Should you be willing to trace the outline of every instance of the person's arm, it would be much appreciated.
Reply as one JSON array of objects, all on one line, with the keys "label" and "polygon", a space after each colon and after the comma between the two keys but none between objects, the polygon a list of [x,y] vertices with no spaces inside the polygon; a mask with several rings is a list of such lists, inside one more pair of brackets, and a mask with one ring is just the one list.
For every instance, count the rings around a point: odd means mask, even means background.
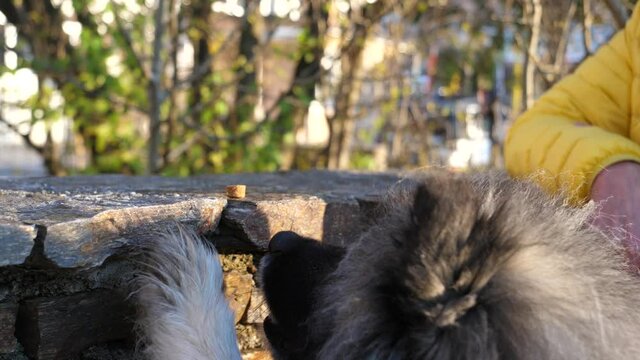
[{"label": "person's arm", "polygon": [[[517,120],[507,136],[505,147],[506,166],[511,175],[517,177],[532,177],[548,190],[555,193],[562,191],[576,204],[586,201],[590,196],[591,184],[598,173],[611,164],[628,160],[640,162],[640,145],[629,139],[629,135],[640,130],[630,128],[632,112],[633,97],[640,97],[639,81],[634,81],[634,68],[640,67],[640,38],[639,33],[640,11],[637,7],[632,17],[625,28],[599,49],[596,54],[583,62],[574,73],[563,79],[539,99],[534,106]],[[633,113],[640,117],[640,109]],[[640,103],[640,99],[636,99],[635,104]]]},{"label": "person's arm", "polygon": [[592,185],[590,194],[592,199],[599,205],[594,218],[592,224],[606,233],[623,241],[630,264],[640,269],[640,163],[629,161],[612,164],[600,172],[595,178]]}]

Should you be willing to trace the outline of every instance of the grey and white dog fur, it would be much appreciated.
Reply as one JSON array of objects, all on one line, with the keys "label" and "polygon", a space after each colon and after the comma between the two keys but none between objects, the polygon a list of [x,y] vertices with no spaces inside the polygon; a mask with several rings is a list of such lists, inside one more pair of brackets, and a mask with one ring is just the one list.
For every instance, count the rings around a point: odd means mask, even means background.
[{"label": "grey and white dog fur", "polygon": [[[640,283],[625,263],[623,250],[612,240],[587,225],[593,208],[576,209],[549,197],[533,185],[508,179],[502,175],[455,175],[443,172],[412,176],[391,189],[369,229],[343,249],[287,232],[275,235],[261,264],[261,285],[272,314],[265,321],[265,331],[277,359],[634,359],[640,358],[640,313],[638,306]],[[157,359],[231,359],[240,356],[229,348],[233,321],[221,297],[220,270],[205,258],[213,253],[191,252],[200,242],[193,237],[176,236],[165,240],[182,244],[167,252],[160,249],[147,279],[152,287],[138,293],[150,315],[142,326],[150,342],[149,352]]]},{"label": "grey and white dog fur", "polygon": [[[567,207],[558,199],[551,199],[531,184],[513,181],[502,175],[456,175],[437,173],[405,179],[387,194],[382,211],[366,232],[349,246],[345,255],[291,234],[278,235],[272,240],[271,253],[263,259],[262,286],[272,313],[265,323],[265,330],[276,353],[284,359],[640,359],[639,281],[626,268],[622,249],[587,224],[592,210]],[[284,295],[282,289],[310,288],[311,297]],[[314,284],[302,287],[295,274],[302,274]],[[330,268],[336,262],[336,268],[324,274],[316,269]],[[295,261],[303,253],[305,261]],[[290,309],[300,309],[300,315]]]},{"label": "grey and white dog fur", "polygon": [[182,226],[176,226],[174,230],[168,231],[151,241],[141,244],[142,262],[143,270],[136,279],[136,290],[134,294],[141,312],[137,324],[143,345],[144,351],[149,359],[160,360],[182,360],[241,359],[236,339],[234,315],[223,292],[223,274],[216,250],[200,239],[194,231]]}]

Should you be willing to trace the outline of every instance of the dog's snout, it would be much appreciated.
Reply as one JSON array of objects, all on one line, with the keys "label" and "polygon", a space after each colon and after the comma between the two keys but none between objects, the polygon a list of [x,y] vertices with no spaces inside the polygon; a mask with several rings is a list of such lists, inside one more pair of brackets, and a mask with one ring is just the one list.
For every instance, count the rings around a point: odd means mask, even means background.
[{"label": "dog's snout", "polygon": [[300,236],[294,232],[290,231],[281,231],[274,235],[270,241],[268,247],[269,252],[277,253],[278,252],[287,252],[293,249],[296,245],[300,238]]}]

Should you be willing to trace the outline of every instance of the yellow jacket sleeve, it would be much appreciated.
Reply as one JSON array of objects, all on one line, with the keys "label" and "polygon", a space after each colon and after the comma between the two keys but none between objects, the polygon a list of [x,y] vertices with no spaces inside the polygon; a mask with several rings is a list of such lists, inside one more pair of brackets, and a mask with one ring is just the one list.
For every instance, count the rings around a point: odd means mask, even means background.
[{"label": "yellow jacket sleeve", "polygon": [[506,168],[513,177],[532,177],[552,193],[562,192],[568,196],[571,202],[578,204],[588,199],[592,181],[601,169],[613,163],[625,160],[640,161],[640,145],[630,139],[632,120],[632,106],[640,102],[639,93],[636,88],[639,82],[633,81],[638,75],[635,64],[640,56],[640,37],[638,33],[640,21],[640,8],[636,7],[634,13],[624,29],[620,31],[605,45],[578,67],[574,73],[564,78],[537,100],[534,106],[517,119],[508,134],[505,145]]}]

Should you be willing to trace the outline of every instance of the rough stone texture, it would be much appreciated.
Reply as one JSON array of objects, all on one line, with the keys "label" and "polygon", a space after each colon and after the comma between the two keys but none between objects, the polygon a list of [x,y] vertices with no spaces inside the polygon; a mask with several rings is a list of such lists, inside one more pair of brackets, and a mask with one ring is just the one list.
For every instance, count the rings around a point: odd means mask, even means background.
[{"label": "rough stone texture", "polygon": [[[0,360],[25,360],[25,353],[33,359],[63,358],[77,360],[140,359],[133,347],[136,338],[131,334],[132,310],[124,297],[137,266],[126,245],[156,234],[176,221],[194,227],[218,248],[227,284],[227,294],[236,312],[238,341],[246,359],[269,359],[261,326],[267,310],[262,294],[255,287],[257,264],[271,236],[279,230],[293,230],[317,239],[343,245],[351,241],[364,229],[383,192],[398,179],[394,174],[364,174],[314,171],[285,173],[218,175],[183,178],[104,176],[54,178],[0,178],[0,331]],[[240,200],[226,200],[225,185],[247,184],[247,196]],[[3,333],[11,333],[15,322],[18,335],[18,344],[11,337],[5,345]],[[4,304],[18,304],[17,319],[11,320],[12,312]]]},{"label": "rough stone texture", "polygon": [[[275,233],[285,230],[295,231],[302,235],[322,239],[323,231],[323,221],[326,205],[325,201],[316,197],[307,197],[293,196],[292,198],[273,200],[264,200],[256,203],[240,202],[234,204],[225,210],[224,217],[230,227],[240,230],[249,241],[262,249],[266,249],[268,241]],[[306,219],[303,223],[300,219]]]},{"label": "rough stone texture", "polygon": [[149,236],[153,236],[160,226],[171,221],[200,223],[202,228],[212,230],[216,228],[226,201],[222,199],[194,199],[173,204],[126,208],[104,211],[88,219],[81,219],[52,225],[48,227],[44,252],[45,257],[61,267],[78,267],[90,265],[99,265],[122,245]]},{"label": "rough stone texture", "polygon": [[252,289],[254,286],[253,278],[251,274],[241,273],[236,271],[232,271],[224,275],[225,293],[231,307],[235,314],[235,323],[238,323],[245,313],[251,297]]},{"label": "rough stone texture", "polygon": [[262,348],[264,346],[264,342],[266,342],[266,337],[261,327],[260,328],[253,326],[246,325],[240,324],[236,324],[236,331],[238,339],[238,343],[239,347],[242,352],[246,353],[253,350]]},{"label": "rough stone texture", "polygon": [[5,299],[0,301],[18,302],[24,299],[70,295],[83,292],[88,292],[98,289],[125,289],[128,283],[133,279],[136,268],[136,264],[123,256],[110,258],[100,267],[88,269],[41,269],[15,266],[7,267],[0,267],[0,298]]},{"label": "rough stone texture", "polygon": [[118,292],[106,290],[98,290],[93,292],[61,297],[25,300],[19,307],[16,334],[26,353],[29,357],[41,360],[52,359],[59,359],[78,353],[93,344],[124,339],[132,337],[132,321],[135,315],[133,309],[125,300],[125,296]]},{"label": "rough stone texture", "polygon": [[0,354],[14,351],[17,344],[14,334],[17,311],[18,307],[15,303],[0,303]]},{"label": "rough stone texture", "polygon": [[264,320],[269,313],[268,307],[262,293],[258,288],[254,288],[252,291],[251,297],[247,311],[247,315],[246,322],[249,324],[263,324]]},{"label": "rough stone texture", "polygon": [[4,266],[12,264],[21,264],[30,255],[34,240],[36,238],[37,232],[36,227],[34,226],[17,223],[0,223],[0,246],[0,254],[4,254],[0,258],[0,266]]},{"label": "rough stone texture", "polygon": [[[0,266],[23,264],[30,255],[32,265],[68,267],[96,266],[113,253],[118,246],[140,236],[149,235],[158,225],[171,220],[200,223],[206,231],[215,228],[220,217],[219,212],[225,207],[221,229],[229,230],[226,235],[263,250],[271,235],[280,230],[295,230],[305,235],[341,244],[360,231],[363,225],[358,219],[360,203],[380,193],[397,179],[391,174],[373,175],[316,171],[303,173],[283,173],[204,176],[184,179],[156,177],[101,176],[54,178],[16,178],[0,179],[0,240]],[[227,206],[223,188],[229,184],[247,184],[247,195],[246,199],[230,201]],[[38,224],[37,228],[25,224]]]},{"label": "rough stone texture", "polygon": [[[46,205],[40,206],[38,211],[19,210],[19,199],[5,193],[0,195],[0,204],[8,200],[15,204],[17,215],[28,214],[17,221],[34,223],[38,226],[29,227],[17,222],[0,225],[1,245],[7,251],[0,256],[0,265],[17,265],[26,262],[36,266],[78,267],[100,265],[107,257],[115,253],[118,248],[131,241],[135,241],[146,236],[152,236],[157,229],[170,221],[187,222],[195,222],[210,230],[215,229],[226,204],[226,199],[194,199],[171,204],[140,206],[134,204],[130,207],[106,210],[93,214],[93,209],[89,205],[83,209],[72,200],[68,204],[59,202],[52,204],[50,209],[44,209]],[[91,216],[86,217],[63,219],[55,211],[68,206],[78,206],[74,215]],[[30,249],[25,249],[26,239],[31,236]],[[35,218],[34,212],[44,216],[39,221]],[[30,227],[35,229],[35,237],[33,231],[29,232]]]},{"label": "rough stone texture", "polygon": [[234,270],[247,273],[256,273],[257,269],[256,264],[257,259],[254,258],[254,254],[239,254],[235,253],[233,254],[226,254],[220,255],[220,259],[223,271],[228,272]]},{"label": "rough stone texture", "polygon": [[264,350],[260,351],[255,351],[247,353],[242,355],[242,359],[245,360],[271,360],[273,359],[269,351],[265,351]]}]

